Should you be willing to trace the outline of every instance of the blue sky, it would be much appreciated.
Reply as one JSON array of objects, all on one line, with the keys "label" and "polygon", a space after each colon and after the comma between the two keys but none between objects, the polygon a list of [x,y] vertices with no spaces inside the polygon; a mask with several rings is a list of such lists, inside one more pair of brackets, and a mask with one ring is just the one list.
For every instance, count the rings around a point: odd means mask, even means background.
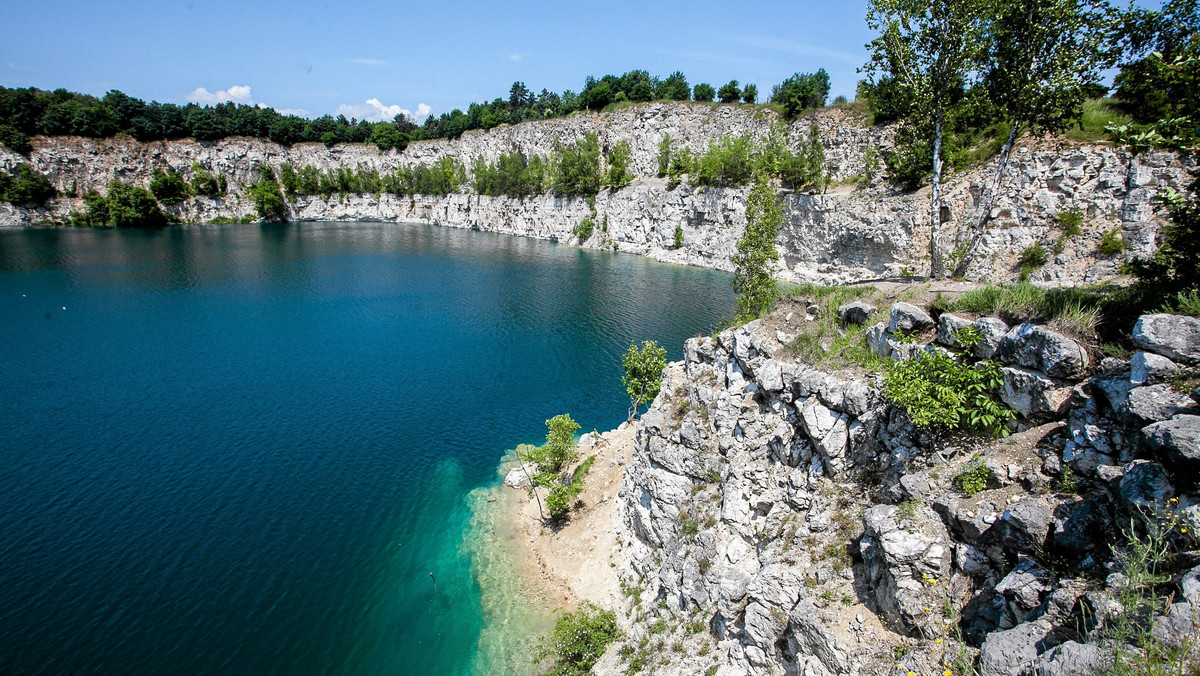
[{"label": "blue sky", "polygon": [[[852,97],[871,34],[865,24],[866,2],[775,1],[737,4],[726,1],[653,2],[621,0],[594,3],[425,1],[404,2],[313,0],[116,0],[41,0],[0,4],[0,85],[67,89],[98,95],[115,88],[147,101],[216,103],[222,99],[264,105],[306,116],[341,113],[362,119],[389,119],[400,111],[437,114],[478,101],[506,98],[511,83],[520,79],[532,90],[580,91],[585,77],[643,69],[660,78],[681,69],[692,85],[705,81],[717,87],[731,79],[758,85],[761,98],[788,75],[825,68],[831,76],[833,94]],[[1151,0],[1137,3],[1156,7],[1161,3]]]},{"label": "blue sky", "polygon": [[865,2],[764,2],[740,5],[726,1],[557,3],[543,2],[404,2],[305,0],[287,2],[248,0],[120,0],[116,2],[41,0],[33,3],[7,2],[0,5],[0,85],[63,88],[98,95],[115,88],[148,101],[212,103],[224,98],[312,116],[341,111],[360,118],[389,119],[399,110],[440,113],[478,101],[507,96],[510,85],[518,79],[534,90],[581,90],[585,76],[644,69],[660,77],[681,69],[693,85],[705,81],[717,87],[731,79],[758,84],[760,95],[791,74],[824,68],[831,74],[833,93],[852,97],[868,34]]}]

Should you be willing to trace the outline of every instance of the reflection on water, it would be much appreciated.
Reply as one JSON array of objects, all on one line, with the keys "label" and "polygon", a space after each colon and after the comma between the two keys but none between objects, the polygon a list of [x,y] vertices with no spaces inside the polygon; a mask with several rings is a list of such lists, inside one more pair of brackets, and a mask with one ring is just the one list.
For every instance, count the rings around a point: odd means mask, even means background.
[{"label": "reflection on water", "polygon": [[484,537],[504,529],[487,497],[502,450],[544,436],[546,418],[567,411],[587,430],[612,428],[625,417],[619,358],[630,340],[657,339],[677,359],[684,339],[709,328],[733,306],[728,275],[513,237],[421,225],[301,223],[264,226],[192,226],[154,231],[48,229],[0,232],[0,459],[0,665],[6,673],[464,674],[523,665],[521,651],[546,618],[522,603],[503,540]]}]

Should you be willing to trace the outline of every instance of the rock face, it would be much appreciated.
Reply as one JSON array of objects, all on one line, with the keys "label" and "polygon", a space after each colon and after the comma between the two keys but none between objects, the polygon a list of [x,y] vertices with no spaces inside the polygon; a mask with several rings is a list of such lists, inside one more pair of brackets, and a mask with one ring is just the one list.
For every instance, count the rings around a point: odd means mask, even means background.
[{"label": "rock face", "polygon": [[[685,343],[685,360],[666,367],[659,396],[637,425],[634,451],[619,490],[614,528],[631,564],[621,573],[632,596],[618,610],[630,627],[630,646],[685,645],[687,667],[660,658],[653,673],[783,674],[940,673],[948,645],[976,656],[980,674],[1091,674],[1101,666],[1109,648],[1093,644],[1096,628],[1122,612],[1111,600],[1121,573],[1109,575],[1110,590],[1097,591],[1094,580],[1121,567],[1110,546],[1116,534],[1161,509],[1177,510],[1182,524],[1200,528],[1200,426],[1193,408],[1147,425],[1145,416],[1192,398],[1177,392],[1166,397],[1163,383],[1134,385],[1126,363],[1108,362],[1104,372],[1083,383],[1088,361],[1077,343],[1039,326],[991,327],[1005,365],[1006,399],[1021,409],[1022,426],[1050,421],[979,450],[966,452],[914,426],[880,395],[877,378],[842,378],[793,361],[766,319]],[[1176,584],[1176,603],[1153,619],[1153,632],[1165,645],[1182,645],[1198,620],[1191,604],[1200,601],[1199,567]],[[868,340],[895,357],[905,349],[943,349],[895,342],[886,323],[868,329]],[[684,624],[705,628],[660,640],[653,635]],[[626,666],[608,656],[598,674],[624,673]],[[897,329],[917,313],[894,307]],[[959,478],[987,470],[969,492]],[[953,328],[966,320],[942,316],[940,326]]]},{"label": "rock face", "polygon": [[[0,169],[28,161],[61,191],[106,190],[111,179],[147,186],[153,168],[174,168],[190,179],[193,163],[228,180],[229,194],[217,199],[198,197],[170,209],[186,222],[207,222],[217,217],[240,217],[253,211],[245,188],[258,177],[258,165],[375,170],[381,174],[450,157],[469,167],[477,156],[492,163],[503,153],[550,156],[556,145],[595,132],[603,148],[628,140],[635,179],[631,186],[596,197],[596,219],[608,219],[608,228],[580,243],[572,230],[593,212],[585,200],[542,195],[522,199],[474,195],[468,185],[447,196],[348,195],[297,198],[290,206],[292,219],[414,221],[514,234],[647,255],[664,261],[724,269],[744,228],[746,189],[699,188],[685,183],[673,189],[656,176],[658,144],[669,133],[676,148],[702,152],[711,140],[731,136],[763,137],[777,120],[773,112],[733,106],[653,102],[608,114],[587,114],[466,133],[461,138],[414,143],[402,152],[380,152],[373,146],[308,144],[285,147],[259,140],[233,139],[217,142],[177,141],[143,144],[127,139],[94,140],[73,138],[37,139],[29,159],[0,148]],[[1178,156],[1152,152],[1132,159],[1113,149],[1082,148],[1064,151],[1015,153],[995,203],[992,220],[966,278],[1008,281],[1017,273],[1010,271],[1023,248],[1052,235],[1053,216],[1062,209],[1082,206],[1095,215],[1056,259],[1034,274],[1041,282],[1093,281],[1117,274],[1114,261],[1096,258],[1095,245],[1104,232],[1120,226],[1131,256],[1150,254],[1159,223],[1149,200],[1162,187],[1181,189],[1190,181]],[[923,268],[929,242],[921,233],[926,224],[927,198],[919,193],[900,195],[879,180],[864,190],[784,195],[786,222],[776,239],[781,256],[776,276],[789,281],[835,283],[890,276]],[[817,115],[828,170],[836,182],[863,174],[868,149],[877,153],[891,146],[891,128],[864,129],[844,111],[830,110]],[[945,189],[947,251],[967,241],[971,233],[957,225],[973,220],[983,185],[990,181],[996,167],[990,165],[947,182]],[[0,226],[18,226],[59,218],[84,208],[81,199],[59,198],[51,210],[29,210],[0,203]],[[786,142],[796,150],[808,128],[808,121],[783,126]],[[682,230],[684,246],[674,247],[676,227]]]}]

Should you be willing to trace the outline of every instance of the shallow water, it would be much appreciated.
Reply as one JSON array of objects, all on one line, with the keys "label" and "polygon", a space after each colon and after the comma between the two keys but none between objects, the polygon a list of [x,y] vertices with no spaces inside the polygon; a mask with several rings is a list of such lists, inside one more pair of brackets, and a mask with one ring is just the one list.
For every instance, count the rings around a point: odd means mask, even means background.
[{"label": "shallow water", "polygon": [[544,437],[546,418],[569,411],[585,430],[611,428],[625,417],[619,358],[631,339],[655,338],[677,359],[684,339],[708,329],[733,307],[727,274],[499,235],[418,225],[300,223],[282,226],[202,226],[152,232],[52,230],[0,231],[0,522],[0,671],[7,673],[465,674],[498,672],[520,663],[523,637],[546,621],[513,590],[504,551],[482,536],[497,527],[485,497],[505,448]]}]

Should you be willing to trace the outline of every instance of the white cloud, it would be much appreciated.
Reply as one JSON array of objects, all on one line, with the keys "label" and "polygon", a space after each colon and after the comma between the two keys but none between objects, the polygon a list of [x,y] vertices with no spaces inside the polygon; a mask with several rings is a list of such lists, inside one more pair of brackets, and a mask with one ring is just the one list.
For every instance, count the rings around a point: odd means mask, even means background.
[{"label": "white cloud", "polygon": [[376,98],[366,100],[365,104],[350,105],[342,103],[334,113],[335,117],[342,114],[348,118],[354,118],[376,122],[381,121],[389,121],[399,114],[403,114],[411,119],[418,120],[423,118],[429,114],[431,110],[429,105],[422,103],[417,106],[417,111],[415,117],[411,111],[398,105],[385,105]]},{"label": "white cloud", "polygon": [[349,62],[361,65],[380,66],[385,66],[388,62],[380,59],[366,58],[352,58]]},{"label": "white cloud", "polygon": [[250,105],[254,104],[251,94],[251,87],[246,85],[234,85],[225,90],[221,90],[214,92],[209,92],[206,88],[200,87],[188,94],[186,98],[188,102],[206,105],[211,105],[230,101],[241,104]]},{"label": "white cloud", "polygon": [[281,115],[292,115],[312,119],[314,116],[312,112],[306,109],[293,109],[275,108],[263,102],[259,102],[256,107],[263,108],[271,108]]},{"label": "white cloud", "polygon": [[521,60],[522,56],[520,54],[514,53],[509,55],[509,60],[516,62]]}]

